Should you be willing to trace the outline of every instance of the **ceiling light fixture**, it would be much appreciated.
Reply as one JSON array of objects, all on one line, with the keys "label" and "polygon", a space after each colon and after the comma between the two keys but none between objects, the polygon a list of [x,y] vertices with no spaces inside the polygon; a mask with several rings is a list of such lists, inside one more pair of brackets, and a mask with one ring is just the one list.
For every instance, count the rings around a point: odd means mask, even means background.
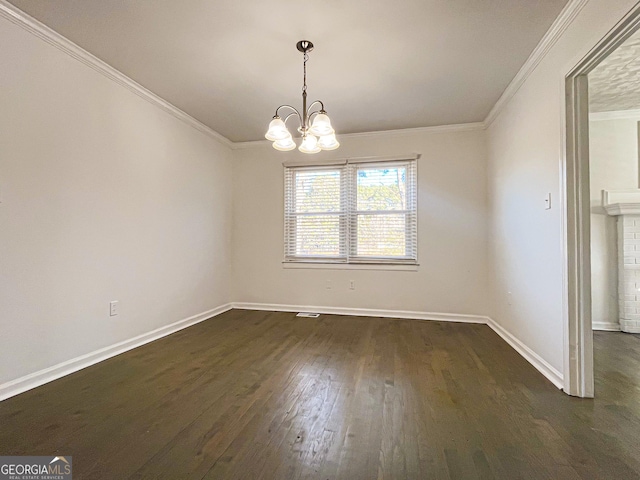
[{"label": "ceiling light fixture", "polygon": [[[301,40],[296,45],[297,49],[304,54],[303,69],[303,80],[302,97],[303,101],[302,114],[291,105],[282,105],[278,107],[266,133],[265,138],[273,142],[273,148],[282,151],[289,151],[296,148],[296,144],[286,126],[287,119],[297,115],[300,123],[298,130],[301,134],[302,141],[299,147],[300,152],[311,154],[320,152],[322,150],[336,150],[340,145],[335,136],[335,132],[322,102],[318,100],[312,102],[307,109],[306,65],[308,58],[308,53],[313,50],[313,43],[307,40]],[[294,111],[282,119],[279,115],[279,111],[286,108]],[[321,106],[319,110],[311,112],[315,105]]]}]

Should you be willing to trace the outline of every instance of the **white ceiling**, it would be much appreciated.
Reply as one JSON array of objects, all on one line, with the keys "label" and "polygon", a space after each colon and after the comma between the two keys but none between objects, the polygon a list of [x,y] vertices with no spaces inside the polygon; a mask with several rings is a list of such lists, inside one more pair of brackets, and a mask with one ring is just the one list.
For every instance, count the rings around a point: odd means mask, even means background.
[{"label": "white ceiling", "polygon": [[589,105],[592,112],[634,110],[640,109],[640,30],[627,40],[596,67],[589,75]]},{"label": "white ceiling", "polygon": [[261,140],[276,107],[286,102],[301,107],[302,56],[295,48],[296,41],[307,38],[316,44],[308,63],[308,90],[310,100],[322,99],[339,134],[475,122],[483,120],[568,0],[330,0],[318,1],[266,0],[10,0],[13,4],[232,141]]}]

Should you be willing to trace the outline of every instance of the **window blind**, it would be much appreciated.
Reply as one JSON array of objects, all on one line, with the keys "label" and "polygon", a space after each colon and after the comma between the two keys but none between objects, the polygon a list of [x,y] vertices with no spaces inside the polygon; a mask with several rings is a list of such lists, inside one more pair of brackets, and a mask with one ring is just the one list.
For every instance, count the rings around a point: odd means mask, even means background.
[{"label": "window blind", "polygon": [[364,263],[417,263],[417,160],[381,162],[357,162],[345,165],[290,167],[285,167],[285,261]]},{"label": "window blind", "polygon": [[338,167],[290,167],[285,169],[285,261],[305,260],[310,261],[347,261],[347,221],[346,170],[344,166]]}]

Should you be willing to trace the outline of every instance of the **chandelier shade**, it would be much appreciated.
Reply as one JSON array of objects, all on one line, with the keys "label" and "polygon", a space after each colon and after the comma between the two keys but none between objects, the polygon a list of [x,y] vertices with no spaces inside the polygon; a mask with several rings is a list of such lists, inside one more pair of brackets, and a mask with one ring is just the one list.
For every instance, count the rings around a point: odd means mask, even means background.
[{"label": "chandelier shade", "polygon": [[298,150],[303,153],[311,154],[320,153],[321,149],[318,145],[318,141],[316,137],[312,134],[308,134],[303,137],[303,140]]},{"label": "chandelier shade", "polygon": [[282,151],[288,151],[292,150],[296,148],[296,144],[293,140],[290,134],[286,138],[279,140],[278,140],[273,143],[273,147],[277,150]]},{"label": "chandelier shade", "polygon": [[268,140],[273,141],[283,140],[288,137],[292,137],[290,133],[286,127],[285,122],[279,117],[274,117],[274,119],[270,122],[268,130],[265,136]]},{"label": "chandelier shade", "polygon": [[[316,100],[307,107],[306,63],[308,59],[308,53],[314,48],[313,43],[307,40],[301,40],[296,45],[297,49],[303,53],[303,68],[302,113],[290,105],[282,105],[278,107],[269,125],[265,138],[273,142],[273,147],[280,151],[289,151],[295,149],[296,145],[286,125],[287,120],[293,116],[298,118],[300,126],[296,130],[301,134],[300,153],[314,154],[324,150],[333,150],[339,147],[331,121],[324,107],[323,102]],[[284,119],[279,115],[281,110],[287,109],[291,111]],[[318,110],[312,111],[317,106]]]},{"label": "chandelier shade", "polygon": [[309,131],[312,135],[322,136],[334,134],[335,132],[331,125],[329,117],[325,114],[320,113],[317,114]]},{"label": "chandelier shade", "polygon": [[324,150],[333,150],[337,149],[340,145],[333,133],[329,135],[321,136],[318,141],[318,147]]}]

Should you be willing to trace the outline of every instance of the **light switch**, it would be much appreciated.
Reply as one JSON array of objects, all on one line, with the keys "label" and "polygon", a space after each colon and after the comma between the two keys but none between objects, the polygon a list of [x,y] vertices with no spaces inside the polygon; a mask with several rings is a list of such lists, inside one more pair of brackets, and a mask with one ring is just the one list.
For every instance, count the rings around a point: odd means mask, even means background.
[{"label": "light switch", "polygon": [[544,201],[545,203],[545,210],[547,210],[551,209],[551,193],[547,193],[547,194]]}]

